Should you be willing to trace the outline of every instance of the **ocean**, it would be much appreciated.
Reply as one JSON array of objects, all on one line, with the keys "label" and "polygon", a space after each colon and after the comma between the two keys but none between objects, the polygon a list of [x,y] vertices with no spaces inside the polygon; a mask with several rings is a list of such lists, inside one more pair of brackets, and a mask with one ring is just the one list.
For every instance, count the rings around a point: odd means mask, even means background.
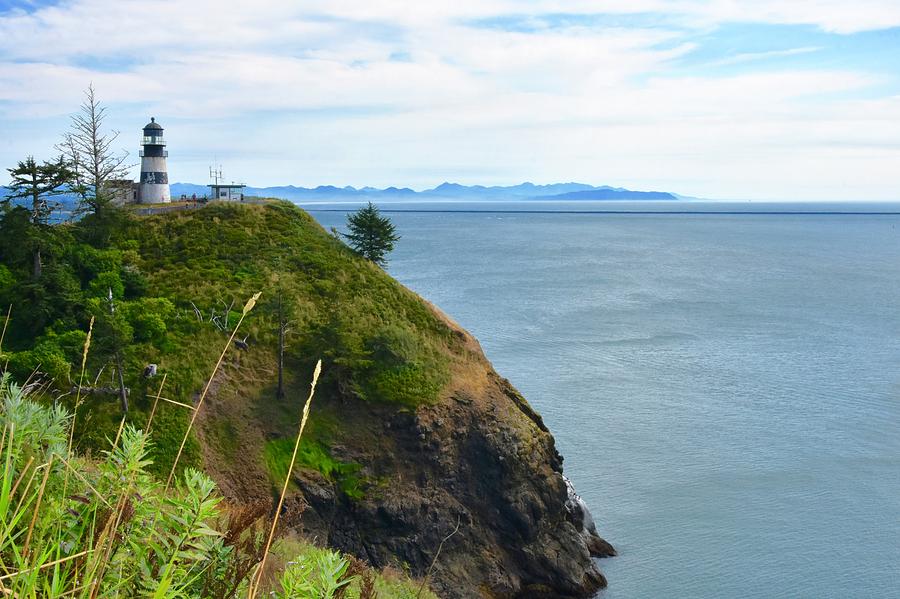
[{"label": "ocean", "polygon": [[[699,203],[442,203],[382,205],[402,235],[387,270],[410,288],[439,306],[478,338],[497,370],[517,387],[543,416],[565,458],[565,471],[592,510],[600,532],[620,553],[599,563],[610,583],[601,599],[758,597],[811,598],[900,597],[900,205]],[[353,205],[305,205],[325,227],[342,226]]]}]

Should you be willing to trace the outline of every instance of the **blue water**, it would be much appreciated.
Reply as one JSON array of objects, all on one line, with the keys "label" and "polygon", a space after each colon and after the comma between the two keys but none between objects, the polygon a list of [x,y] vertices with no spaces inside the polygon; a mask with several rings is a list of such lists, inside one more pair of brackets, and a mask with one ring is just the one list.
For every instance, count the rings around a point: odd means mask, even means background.
[{"label": "blue water", "polygon": [[[542,204],[546,212],[390,212],[403,238],[391,258],[390,274],[444,309],[477,337],[498,371],[511,380],[543,415],[565,457],[565,470],[593,510],[601,532],[621,553],[600,563],[611,584],[602,599],[758,597],[900,597],[900,215],[656,214],[552,213],[557,206]],[[344,223],[344,212],[311,212],[327,227]],[[812,212],[843,212],[859,205],[800,206]],[[734,210],[735,205],[703,205],[699,211]],[[874,211],[900,213],[900,206],[881,204]],[[441,209],[484,209],[467,203]],[[606,205],[579,205],[576,210],[606,209]],[[408,205],[389,209],[436,208]]]}]

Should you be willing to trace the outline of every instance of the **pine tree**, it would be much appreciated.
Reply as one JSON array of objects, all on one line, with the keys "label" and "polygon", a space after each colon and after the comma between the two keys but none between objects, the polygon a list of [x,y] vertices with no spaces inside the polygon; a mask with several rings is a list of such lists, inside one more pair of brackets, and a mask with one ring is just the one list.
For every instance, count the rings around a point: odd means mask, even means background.
[{"label": "pine tree", "polygon": [[401,238],[396,233],[395,227],[389,218],[382,216],[376,206],[369,202],[367,206],[348,216],[348,225],[349,233],[343,234],[347,239],[351,247],[361,256],[381,266],[386,264],[386,255],[394,249],[394,244]]},{"label": "pine tree", "polygon": [[8,206],[13,199],[31,200],[29,222],[28,242],[32,246],[33,260],[33,277],[39,279],[42,273],[42,263],[41,252],[45,230],[49,223],[49,217],[53,209],[47,201],[53,196],[66,193],[66,185],[72,177],[71,171],[65,160],[61,156],[57,161],[38,164],[33,157],[29,156],[24,161],[20,161],[16,167],[8,170],[12,179],[8,187],[9,192],[3,201]]}]

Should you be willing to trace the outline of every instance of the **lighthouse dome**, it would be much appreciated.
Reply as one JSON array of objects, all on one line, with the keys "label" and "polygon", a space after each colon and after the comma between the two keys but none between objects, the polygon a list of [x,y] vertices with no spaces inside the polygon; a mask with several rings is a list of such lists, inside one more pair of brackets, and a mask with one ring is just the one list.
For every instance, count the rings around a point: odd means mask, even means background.
[{"label": "lighthouse dome", "polygon": [[156,124],[155,117],[151,117],[151,122],[144,126],[144,130],[162,130],[163,128],[162,126],[157,123]]}]

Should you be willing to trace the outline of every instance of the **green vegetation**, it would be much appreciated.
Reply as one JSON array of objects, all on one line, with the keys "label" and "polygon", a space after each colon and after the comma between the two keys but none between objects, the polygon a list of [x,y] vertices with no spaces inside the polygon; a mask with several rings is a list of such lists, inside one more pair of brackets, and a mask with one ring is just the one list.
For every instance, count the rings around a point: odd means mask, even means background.
[{"label": "green vegetation", "polygon": [[[234,507],[225,506],[207,475],[187,468],[171,490],[163,489],[148,470],[151,435],[128,425],[108,445],[100,461],[78,456],[69,448],[72,417],[61,407],[44,407],[28,399],[28,391],[12,383],[6,373],[0,380],[0,595],[32,599],[142,597],[161,599],[227,598],[248,595],[247,585],[266,551],[270,509],[266,503]],[[348,598],[406,599],[419,596],[416,583],[375,573],[356,559],[328,550],[288,541],[273,548],[283,565],[266,570],[260,595],[297,599]],[[426,588],[421,597],[434,598]]]},{"label": "green vegetation", "polygon": [[349,241],[350,245],[359,255],[372,262],[381,266],[386,265],[386,257],[394,248],[394,243],[400,239],[390,219],[381,215],[379,209],[369,201],[367,206],[348,216],[347,226],[350,232],[342,235]]},{"label": "green vegetation", "polygon": [[[358,475],[360,468],[359,464],[338,461],[333,458],[324,444],[304,438],[301,442],[297,457],[295,468],[305,468],[314,470],[320,473],[329,480],[337,483],[340,490],[351,499],[361,499],[363,495],[363,482]],[[264,447],[264,461],[274,486],[280,485],[287,475],[294,443],[293,439],[284,438],[270,441]]]},{"label": "green vegetation", "polygon": [[[320,355],[325,359],[326,382],[339,383],[361,399],[415,405],[435,399],[448,374],[446,353],[453,340],[448,328],[415,296],[381,271],[359,258],[328,234],[304,212],[281,201],[264,206],[212,205],[199,211],[131,220],[124,236],[138,244],[139,266],[149,286],[183,306],[193,301],[204,315],[248,294],[251,289],[263,289],[263,296],[277,286],[278,293],[292,303],[293,324],[291,355],[308,366]],[[276,314],[271,309],[257,314],[248,323],[251,340],[274,346],[278,329]],[[419,372],[427,393],[414,398],[390,381],[374,386],[373,382],[412,366]]]},{"label": "green vegetation", "polygon": [[64,193],[66,184],[72,180],[72,173],[62,156],[55,162],[44,162],[38,165],[33,156],[28,156],[25,161],[20,161],[15,169],[7,169],[12,179],[8,187],[9,192],[1,201],[6,205],[17,199],[31,201],[30,226],[28,230],[29,235],[21,241],[31,248],[33,259],[33,275],[35,279],[40,278],[42,271],[41,251],[51,209],[48,201],[54,196]]},{"label": "green vegetation", "polygon": [[[13,308],[0,359],[20,381],[33,377],[47,384],[45,396],[73,409],[74,389],[83,384],[84,418],[75,425],[75,448],[98,453],[119,427],[118,364],[121,359],[124,386],[130,390],[127,422],[139,428],[145,426],[159,381],[142,377],[146,365],[155,363],[167,377],[164,397],[191,406],[240,315],[239,308],[254,291],[262,291],[262,303],[248,316],[236,338],[247,343],[245,351],[232,348],[221,373],[240,395],[254,401],[293,401],[275,399],[273,368],[283,314],[290,314],[290,335],[284,351],[289,374],[308,372],[318,357],[323,358],[325,375],[320,383],[325,401],[358,400],[409,409],[437,399],[449,378],[452,363],[464,354],[458,338],[419,298],[322,229],[307,213],[283,201],[260,205],[212,204],[202,209],[139,217],[107,206],[101,215],[89,214],[79,222],[48,227],[43,253],[43,275],[34,280],[32,255],[21,242],[28,225],[28,210],[8,207],[0,216],[0,306]],[[187,425],[189,410],[166,402],[157,414],[161,427],[151,450],[152,473],[167,473]],[[200,466],[200,447],[192,434],[180,463],[184,467]],[[93,346],[81,381],[81,348],[92,317],[95,321]],[[348,494],[359,492],[350,474],[334,471],[329,474]],[[310,457],[308,467],[326,464]],[[330,439],[323,437],[316,440],[327,447]],[[278,296],[284,305],[266,300]]]}]

